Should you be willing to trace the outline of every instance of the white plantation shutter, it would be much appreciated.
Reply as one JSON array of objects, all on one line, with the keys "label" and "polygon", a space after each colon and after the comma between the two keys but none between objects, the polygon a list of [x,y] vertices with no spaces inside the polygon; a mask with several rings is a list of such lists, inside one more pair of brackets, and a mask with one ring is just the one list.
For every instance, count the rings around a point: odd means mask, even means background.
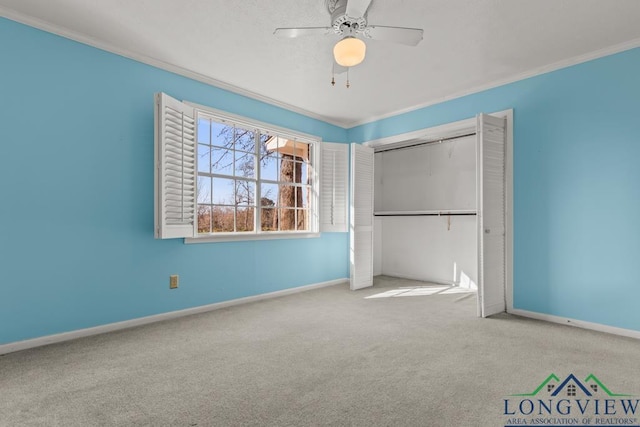
[{"label": "white plantation shutter", "polygon": [[350,257],[351,261],[350,268],[350,288],[354,290],[373,286],[373,228],[374,188],[374,149],[358,144],[351,144],[351,212]]},{"label": "white plantation shutter", "polygon": [[163,93],[157,93],[155,99],[155,237],[161,239],[170,238],[195,237],[197,224],[196,215],[196,186],[197,178],[195,133],[196,129],[194,108],[186,105],[179,101]]},{"label": "white plantation shutter", "polygon": [[478,303],[479,315],[486,317],[506,311],[505,289],[506,281],[505,254],[505,218],[506,200],[505,185],[505,137],[506,119],[480,114],[477,118],[477,209],[478,231]]},{"label": "white plantation shutter", "polygon": [[320,184],[320,232],[347,232],[348,184],[348,144],[343,144],[322,142],[321,147]]}]

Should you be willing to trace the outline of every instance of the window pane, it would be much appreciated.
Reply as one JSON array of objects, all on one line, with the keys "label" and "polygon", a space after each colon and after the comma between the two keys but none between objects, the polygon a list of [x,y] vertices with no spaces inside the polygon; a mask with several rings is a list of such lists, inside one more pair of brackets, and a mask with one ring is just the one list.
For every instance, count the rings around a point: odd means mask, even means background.
[{"label": "window pane", "polygon": [[230,126],[220,123],[212,122],[211,126],[211,130],[212,138],[211,144],[220,147],[229,148],[233,148],[234,127]]},{"label": "window pane", "polygon": [[278,172],[279,162],[277,158],[278,157],[268,156],[264,157],[261,163],[261,180],[269,180],[274,181],[278,180]]},{"label": "window pane", "polygon": [[309,176],[308,172],[309,166],[307,163],[303,163],[300,168],[301,176],[299,182],[306,185],[306,184],[310,184],[309,180]]},{"label": "window pane", "polygon": [[279,173],[280,163],[281,155],[279,151],[279,147],[281,143],[279,137],[272,136],[266,141],[265,146],[266,154],[269,162],[270,168],[274,171],[272,176],[274,180],[278,180]]},{"label": "window pane", "polygon": [[235,205],[255,205],[255,182],[240,180],[235,180]]},{"label": "window pane", "polygon": [[212,181],[210,177],[198,176],[197,187],[197,199],[198,203],[210,204],[212,203],[211,194],[212,189],[211,184],[212,186]]},{"label": "window pane", "polygon": [[210,144],[210,120],[203,118],[198,118],[197,137],[197,143]]},{"label": "window pane", "polygon": [[296,231],[296,209],[278,209],[278,213],[279,229],[282,231]]},{"label": "window pane", "polygon": [[276,206],[278,199],[278,184],[266,184],[262,183],[261,186],[261,206]]},{"label": "window pane", "polygon": [[255,131],[241,128],[235,128],[235,150],[239,150],[247,152],[255,152]]},{"label": "window pane", "polygon": [[251,178],[255,177],[255,154],[251,153],[238,152],[235,153],[235,176],[249,177]]},{"label": "window pane", "polygon": [[211,172],[218,174],[233,175],[233,151],[231,150],[221,148],[217,148],[213,147],[211,155]]},{"label": "window pane", "polygon": [[268,151],[267,145],[272,138],[272,137],[266,134],[260,134],[259,138],[260,142],[260,147],[259,154],[261,159],[264,159],[267,154],[269,150]]},{"label": "window pane", "polygon": [[234,208],[225,206],[214,206],[212,210],[213,226],[213,232],[234,232]]},{"label": "window pane", "polygon": [[267,156],[278,160],[282,157],[280,153],[276,150],[277,147],[274,148],[269,145],[270,149],[267,152]]},{"label": "window pane", "polygon": [[286,139],[279,137],[275,136],[271,136],[266,140],[265,147],[270,156],[276,157],[282,152],[286,149]]},{"label": "window pane", "polygon": [[278,206],[281,207],[289,207],[287,208],[301,207],[302,199],[302,187],[290,185],[280,185],[279,201]]},{"label": "window pane", "polygon": [[309,211],[306,209],[296,209],[297,230],[302,231],[308,231],[309,229]]},{"label": "window pane", "polygon": [[279,153],[275,152],[271,152],[273,153],[269,153],[266,159],[271,165],[272,171],[271,175],[275,181],[280,180],[281,169],[282,165],[281,163],[282,157]]},{"label": "window pane", "polygon": [[233,205],[235,204],[234,189],[234,179],[213,178],[213,187],[212,202],[215,204],[222,204]]},{"label": "window pane", "polygon": [[210,154],[211,148],[207,145],[198,144],[198,160],[197,158],[198,165],[198,172],[202,172],[209,173],[210,171],[209,166],[210,168]]},{"label": "window pane", "polygon": [[295,160],[300,161],[307,161],[309,157],[309,144],[304,142],[296,141],[290,141],[293,149],[292,154],[295,156]]},{"label": "window pane", "polygon": [[294,179],[295,162],[293,160],[292,156],[284,154],[280,163],[280,171],[278,180],[282,182],[288,182],[292,183],[295,182]]},{"label": "window pane", "polygon": [[302,178],[302,170],[303,166],[302,162],[295,161],[291,161],[291,168],[293,172],[292,178],[292,182],[297,183],[303,183]]},{"label": "window pane", "polygon": [[211,214],[212,210],[211,206],[207,205],[198,205],[198,213],[197,217],[198,223],[198,233],[210,233],[212,230],[212,221]]},{"label": "window pane", "polygon": [[298,192],[298,197],[296,201],[296,207],[301,208],[309,208],[309,201],[311,196],[310,193],[310,186],[302,186]]},{"label": "window pane", "polygon": [[236,213],[236,220],[237,230],[235,231],[241,232],[254,231],[254,216],[255,208],[251,207],[246,207],[244,208],[237,208]]},{"label": "window pane", "polygon": [[274,220],[276,213],[276,209],[272,208],[266,208],[264,206],[261,210],[261,231],[277,231],[277,224]]}]

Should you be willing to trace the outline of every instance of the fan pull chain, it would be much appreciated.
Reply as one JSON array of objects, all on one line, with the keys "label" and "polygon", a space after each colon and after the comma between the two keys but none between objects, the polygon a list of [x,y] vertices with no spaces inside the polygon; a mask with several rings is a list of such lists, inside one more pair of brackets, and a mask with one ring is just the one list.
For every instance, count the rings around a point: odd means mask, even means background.
[{"label": "fan pull chain", "polygon": [[335,86],[335,63],[336,62],[332,63],[332,74],[331,85],[334,86]]},{"label": "fan pull chain", "polygon": [[[335,64],[333,64],[332,69],[331,86],[335,86],[336,82],[335,77]],[[351,87],[349,75],[350,69],[350,67],[347,67],[346,74],[347,72],[346,83],[346,87],[347,89]]]}]

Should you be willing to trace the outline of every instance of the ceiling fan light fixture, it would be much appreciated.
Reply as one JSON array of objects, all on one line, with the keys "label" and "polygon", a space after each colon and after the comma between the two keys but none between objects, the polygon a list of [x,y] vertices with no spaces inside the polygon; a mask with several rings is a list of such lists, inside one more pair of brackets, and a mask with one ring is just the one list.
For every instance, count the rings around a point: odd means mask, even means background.
[{"label": "ceiling fan light fixture", "polygon": [[352,36],[347,36],[335,44],[333,51],[335,61],[340,65],[346,67],[351,67],[359,64],[364,60],[366,52],[366,44],[361,40]]}]

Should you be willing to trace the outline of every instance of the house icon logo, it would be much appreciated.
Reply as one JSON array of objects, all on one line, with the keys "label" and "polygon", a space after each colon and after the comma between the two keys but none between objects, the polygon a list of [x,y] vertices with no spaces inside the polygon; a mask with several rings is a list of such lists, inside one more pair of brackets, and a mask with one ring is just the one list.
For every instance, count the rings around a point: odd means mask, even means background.
[{"label": "house icon logo", "polygon": [[564,396],[568,397],[585,396],[590,397],[599,395],[605,395],[611,397],[615,397],[632,396],[627,394],[612,393],[595,375],[589,374],[584,381],[580,381],[573,373],[569,375],[561,382],[559,378],[554,374],[550,374],[532,393],[516,394],[511,396],[536,396],[545,392],[551,397]]},{"label": "house icon logo", "polygon": [[513,394],[503,400],[503,414],[506,418],[505,427],[520,425],[531,425],[618,426],[623,425],[640,427],[640,400],[629,394],[615,393],[593,374],[589,374],[582,380],[572,373],[563,378],[553,373],[543,380],[532,392],[526,393]]}]

